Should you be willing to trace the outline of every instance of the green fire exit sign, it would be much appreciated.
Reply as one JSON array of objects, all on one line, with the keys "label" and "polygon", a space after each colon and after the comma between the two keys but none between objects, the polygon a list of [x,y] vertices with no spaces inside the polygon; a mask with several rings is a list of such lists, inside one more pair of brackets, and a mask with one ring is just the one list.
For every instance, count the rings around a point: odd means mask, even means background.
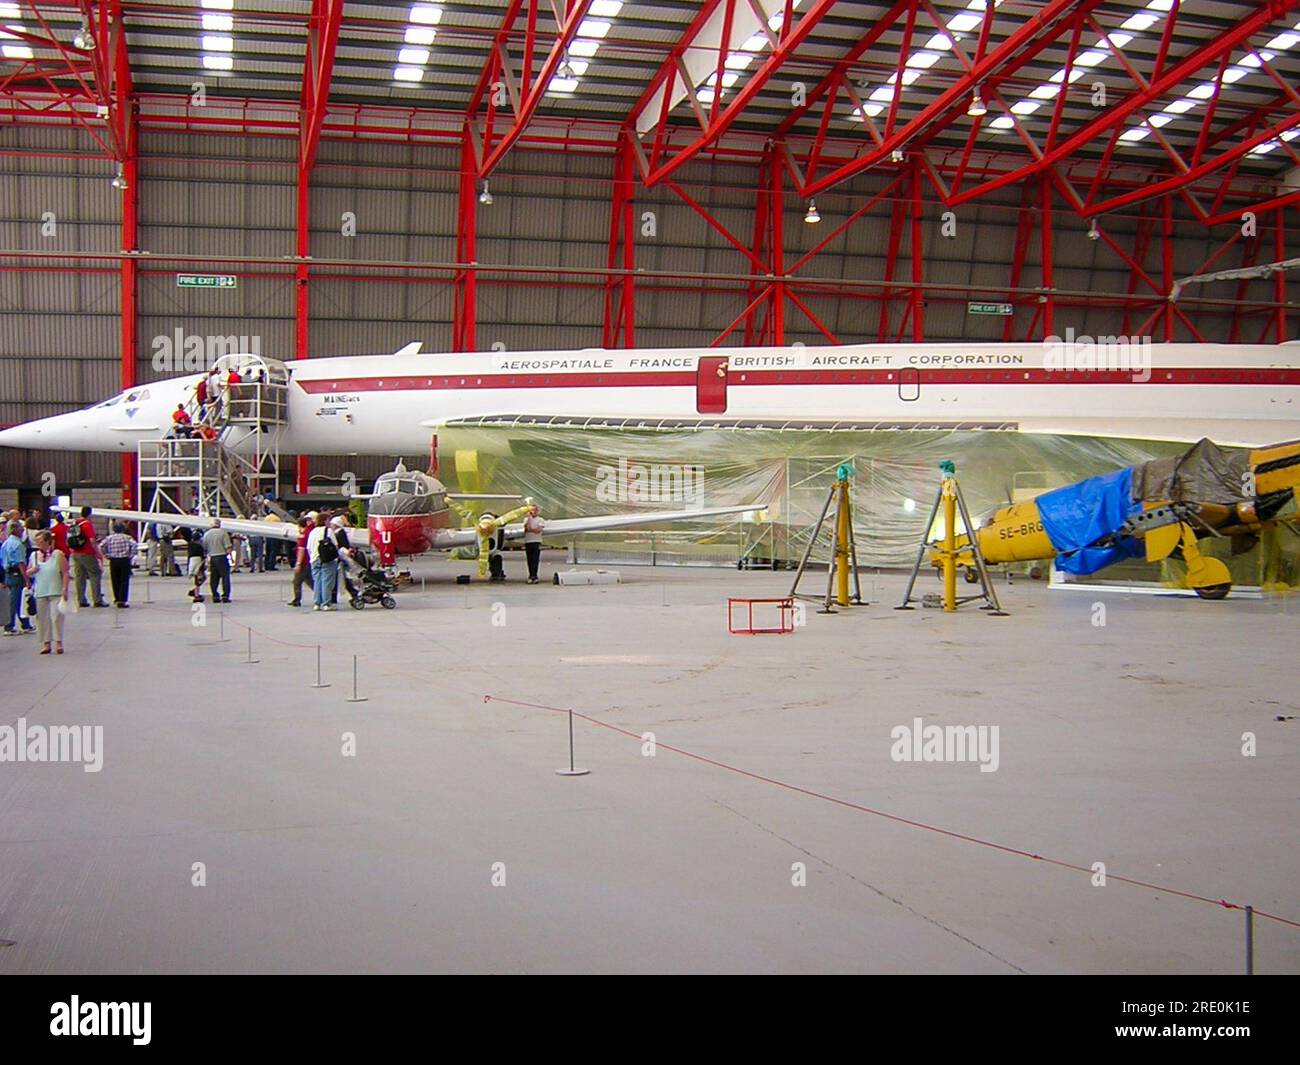
[{"label": "green fire exit sign", "polygon": [[228,288],[232,289],[237,287],[237,278],[233,275],[210,275],[176,274],[176,283],[178,288]]},{"label": "green fire exit sign", "polygon": [[978,315],[1014,316],[1014,306],[1009,303],[990,303],[968,302],[968,313]]}]

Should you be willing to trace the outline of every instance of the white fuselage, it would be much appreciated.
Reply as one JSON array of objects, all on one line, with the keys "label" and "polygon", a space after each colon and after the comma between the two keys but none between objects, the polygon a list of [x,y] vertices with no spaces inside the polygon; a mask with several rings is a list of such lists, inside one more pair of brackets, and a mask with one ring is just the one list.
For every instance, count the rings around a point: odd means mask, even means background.
[{"label": "white fuselage", "polygon": [[[287,363],[291,376],[282,451],[309,454],[418,454],[441,423],[477,419],[595,419],[600,425],[628,421],[702,423],[875,428],[957,427],[1012,429],[1028,432],[1187,440],[1208,436],[1224,444],[1258,445],[1300,435],[1300,349],[1290,345],[1151,344],[1147,372],[1087,364],[1064,370],[1043,344],[935,343],[808,348],[613,350],[376,355],[317,358]],[[94,407],[0,432],[0,446],[77,450],[134,451],[138,441],[163,435],[176,404],[190,396],[197,374],[140,387],[137,403]]]}]

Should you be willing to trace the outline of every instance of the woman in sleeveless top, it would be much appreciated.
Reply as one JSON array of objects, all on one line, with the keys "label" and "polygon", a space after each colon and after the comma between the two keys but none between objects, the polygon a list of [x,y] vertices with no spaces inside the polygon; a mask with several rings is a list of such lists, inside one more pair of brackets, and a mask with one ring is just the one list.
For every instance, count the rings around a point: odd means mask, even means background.
[{"label": "woman in sleeveless top", "polygon": [[34,594],[37,606],[37,632],[41,647],[40,654],[50,654],[52,645],[55,653],[63,654],[63,629],[64,613],[62,607],[66,602],[69,582],[69,567],[64,553],[55,548],[52,534],[47,529],[36,532],[36,551],[29,561],[29,572],[32,576]]}]

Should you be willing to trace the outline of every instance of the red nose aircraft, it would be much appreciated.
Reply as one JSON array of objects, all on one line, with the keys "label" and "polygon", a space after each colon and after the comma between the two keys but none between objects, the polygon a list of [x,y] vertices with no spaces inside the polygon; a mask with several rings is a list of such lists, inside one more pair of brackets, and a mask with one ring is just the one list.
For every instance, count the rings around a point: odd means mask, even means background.
[{"label": "red nose aircraft", "polygon": [[[489,527],[481,521],[468,527],[453,527],[452,516],[455,503],[519,498],[512,496],[452,493],[433,475],[409,470],[401,462],[394,470],[379,477],[369,501],[367,529],[347,529],[348,540],[353,547],[373,549],[383,567],[394,567],[399,557],[414,557],[433,550],[442,551],[482,543],[485,532],[494,535],[500,530],[507,542],[524,537],[523,522],[498,519]],[[694,506],[672,511],[634,512],[580,518],[546,519],[545,534],[547,541],[592,531],[674,523],[755,511],[766,505],[761,502],[742,506],[712,507]],[[94,508],[93,515],[112,520],[164,523],[173,526],[208,529],[213,525],[213,517],[102,508]],[[233,534],[270,537],[295,542],[301,533],[295,523],[222,517],[221,526]]]}]

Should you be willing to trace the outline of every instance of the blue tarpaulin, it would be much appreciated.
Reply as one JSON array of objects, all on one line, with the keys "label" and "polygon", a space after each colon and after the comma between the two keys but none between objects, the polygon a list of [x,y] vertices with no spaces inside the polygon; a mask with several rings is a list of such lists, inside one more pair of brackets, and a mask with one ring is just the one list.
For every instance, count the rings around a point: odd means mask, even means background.
[{"label": "blue tarpaulin", "polygon": [[1141,509],[1141,504],[1132,499],[1132,471],[1130,467],[1046,493],[1036,499],[1044,529],[1058,554],[1056,565],[1061,571],[1083,575],[1090,574],[1115,562],[1143,554],[1143,546],[1137,538],[1127,537],[1113,546],[1094,548],[1087,546],[1119,529],[1130,516]]}]

